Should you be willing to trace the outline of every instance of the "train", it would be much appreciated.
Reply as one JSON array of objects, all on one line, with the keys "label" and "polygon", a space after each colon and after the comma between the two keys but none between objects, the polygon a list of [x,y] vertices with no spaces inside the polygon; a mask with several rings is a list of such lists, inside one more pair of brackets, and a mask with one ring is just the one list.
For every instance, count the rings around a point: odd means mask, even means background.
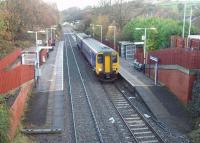
[{"label": "train", "polygon": [[117,79],[120,67],[119,56],[118,52],[104,44],[92,38],[84,33],[77,33],[76,36],[77,45],[91,66],[93,70],[100,80],[107,81],[112,81]]}]

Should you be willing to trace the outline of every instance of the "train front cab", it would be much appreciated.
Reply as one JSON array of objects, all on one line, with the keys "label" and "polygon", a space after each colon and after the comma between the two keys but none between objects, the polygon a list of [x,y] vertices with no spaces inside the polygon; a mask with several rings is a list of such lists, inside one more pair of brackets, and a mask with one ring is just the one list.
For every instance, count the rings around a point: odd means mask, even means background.
[{"label": "train front cab", "polygon": [[114,52],[109,52],[105,53],[100,53],[96,55],[96,74],[99,76],[100,80],[115,80],[117,77],[119,70],[119,57],[118,53]]}]

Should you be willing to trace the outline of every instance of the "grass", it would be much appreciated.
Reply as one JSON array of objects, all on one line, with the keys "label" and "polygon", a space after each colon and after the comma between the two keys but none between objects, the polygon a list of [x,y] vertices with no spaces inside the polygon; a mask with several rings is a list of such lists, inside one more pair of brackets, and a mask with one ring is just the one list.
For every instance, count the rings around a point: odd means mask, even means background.
[{"label": "grass", "polygon": [[6,102],[5,97],[12,96],[15,94],[16,94],[17,90],[14,90],[6,94],[0,94],[0,143],[8,143],[9,141],[8,136],[9,122],[10,124],[9,119],[9,108]]},{"label": "grass", "polygon": [[193,120],[194,124],[194,129],[189,133],[189,137],[190,137],[192,143],[199,143],[200,139],[200,125],[199,127],[200,123],[200,117],[198,118],[197,118]]},{"label": "grass", "polygon": [[8,143],[8,138],[7,134],[9,127],[9,112],[4,100],[4,99],[1,95],[0,97],[0,143]]},{"label": "grass", "polygon": [[14,143],[37,143],[35,141],[23,134],[18,130],[16,135],[13,141],[11,142]]},{"label": "grass", "polygon": [[199,143],[200,139],[200,128],[197,129],[192,131],[189,135],[190,138],[192,143]]}]

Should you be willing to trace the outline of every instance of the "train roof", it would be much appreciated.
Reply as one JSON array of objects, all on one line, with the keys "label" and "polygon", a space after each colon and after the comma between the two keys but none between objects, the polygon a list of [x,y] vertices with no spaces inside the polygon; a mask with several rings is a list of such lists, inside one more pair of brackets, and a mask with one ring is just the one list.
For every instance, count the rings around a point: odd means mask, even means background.
[{"label": "train roof", "polygon": [[92,38],[85,38],[87,39],[83,39],[83,42],[94,51],[97,53],[102,52],[112,52],[116,51],[106,45]]},{"label": "train roof", "polygon": [[77,37],[79,37],[81,39],[90,38],[90,36],[85,34],[86,33],[79,33],[75,35],[77,35]]}]

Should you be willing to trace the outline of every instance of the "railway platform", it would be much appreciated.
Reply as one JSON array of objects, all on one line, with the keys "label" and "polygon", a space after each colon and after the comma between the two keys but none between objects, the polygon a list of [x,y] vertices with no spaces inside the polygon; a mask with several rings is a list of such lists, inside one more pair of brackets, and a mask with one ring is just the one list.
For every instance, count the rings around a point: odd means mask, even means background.
[{"label": "railway platform", "polygon": [[31,130],[32,131],[26,130],[23,132],[28,133],[36,133],[36,134],[39,132],[46,133],[46,132],[50,133],[54,131],[51,129],[59,129],[59,130],[63,129],[64,125],[64,119],[63,121],[64,114],[63,116],[64,112],[63,80],[63,46],[64,42],[61,41],[56,47],[55,50],[49,53],[49,57],[45,64],[44,63],[41,67],[41,75],[39,79],[38,80],[36,87],[33,89],[31,98],[29,102],[28,109],[29,109],[25,116],[26,116],[26,121],[25,121],[27,125],[26,128],[30,128]]},{"label": "railway platform", "polygon": [[121,66],[120,71],[120,75],[133,86],[134,86],[137,92],[140,96],[149,109],[156,118],[159,122],[160,121],[170,128],[175,129],[184,133],[190,131],[190,121],[189,114],[186,110],[185,108],[178,100],[165,86],[159,84],[155,85],[154,86],[154,81],[146,76],[141,72],[138,71],[133,68],[133,60],[126,60],[123,58],[120,59]]}]

